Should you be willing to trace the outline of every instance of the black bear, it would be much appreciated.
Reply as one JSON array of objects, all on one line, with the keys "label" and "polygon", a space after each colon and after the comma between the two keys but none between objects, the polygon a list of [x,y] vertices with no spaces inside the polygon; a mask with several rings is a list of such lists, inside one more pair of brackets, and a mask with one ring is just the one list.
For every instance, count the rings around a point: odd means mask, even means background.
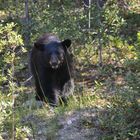
[{"label": "black bear", "polygon": [[71,44],[71,40],[67,39],[61,42],[55,35],[46,33],[35,42],[34,45],[33,49],[32,49],[30,58],[31,60],[30,65],[31,63],[31,71],[33,75],[35,81],[36,91],[36,99],[39,100],[47,102],[52,106],[57,106],[60,100],[59,99],[65,103],[67,102],[67,97],[71,94],[72,94],[74,89],[73,72],[73,62],[72,55],[69,50],[69,48]]}]

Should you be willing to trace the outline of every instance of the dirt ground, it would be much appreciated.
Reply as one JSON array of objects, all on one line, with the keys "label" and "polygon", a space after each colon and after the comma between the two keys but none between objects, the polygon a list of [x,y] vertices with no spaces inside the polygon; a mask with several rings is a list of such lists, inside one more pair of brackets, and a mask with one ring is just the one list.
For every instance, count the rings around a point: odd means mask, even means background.
[{"label": "dirt ground", "polygon": [[[87,108],[89,109],[83,109],[76,111],[67,112],[65,115],[56,117],[55,120],[55,124],[53,121],[52,123],[44,119],[41,119],[41,117],[37,117],[37,116],[32,114],[24,118],[23,121],[24,124],[31,124],[32,132],[32,134],[26,138],[29,140],[99,140],[102,133],[103,133],[99,126],[98,116],[97,114],[97,110],[92,108]],[[56,126],[57,124],[57,128]]]}]

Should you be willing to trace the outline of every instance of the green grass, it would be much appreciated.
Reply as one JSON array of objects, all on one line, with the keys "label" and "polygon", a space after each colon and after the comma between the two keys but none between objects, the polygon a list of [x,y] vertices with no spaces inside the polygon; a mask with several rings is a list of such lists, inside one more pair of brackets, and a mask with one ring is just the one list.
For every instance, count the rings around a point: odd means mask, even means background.
[{"label": "green grass", "polygon": [[[56,135],[58,131],[61,127],[58,123],[58,118],[66,115],[71,112],[89,109],[96,109],[98,122],[99,120],[98,128],[104,133],[100,136],[102,140],[136,140],[140,138],[140,101],[139,92],[132,89],[127,86],[114,88],[115,90],[112,94],[106,93],[109,91],[104,89],[107,83],[101,84],[96,81],[95,90],[93,91],[85,87],[81,90],[75,90],[79,92],[71,97],[70,98],[67,106],[62,105],[57,107],[51,111],[48,105],[42,108],[30,107],[28,108],[24,106],[20,105],[21,98],[17,98],[18,107],[15,106],[14,116],[15,120],[14,121],[14,125],[16,132],[16,139],[21,139],[25,138],[30,135],[36,135],[36,131],[38,130],[37,126],[39,121],[44,123],[46,126],[46,130],[45,135],[51,139],[55,139]],[[10,139],[13,133],[12,130],[13,123],[12,116],[13,114],[11,105],[7,105],[9,100],[10,102],[11,96],[7,97],[7,96],[2,98],[6,107],[4,109],[2,113],[3,119],[0,120],[1,128],[1,133],[7,131]],[[94,127],[93,121],[84,119],[85,120],[80,120],[82,125],[85,129]],[[21,122],[26,118],[32,119],[25,123]],[[34,118],[30,118],[30,114]],[[26,98],[22,97],[24,100]]]},{"label": "green grass", "polygon": [[[105,113],[100,112],[102,113],[99,116],[101,124],[101,129],[102,129],[106,132],[103,137],[105,139],[121,139],[119,140],[128,139],[136,139],[140,138],[140,132],[139,128],[140,124],[139,122],[140,118],[140,113],[139,115],[140,109],[140,105],[136,99],[134,98],[130,100],[130,95],[128,95],[133,93],[121,93],[122,94],[118,94],[109,98],[109,104],[108,104],[105,109],[104,107]],[[123,94],[123,96],[121,95]]]}]

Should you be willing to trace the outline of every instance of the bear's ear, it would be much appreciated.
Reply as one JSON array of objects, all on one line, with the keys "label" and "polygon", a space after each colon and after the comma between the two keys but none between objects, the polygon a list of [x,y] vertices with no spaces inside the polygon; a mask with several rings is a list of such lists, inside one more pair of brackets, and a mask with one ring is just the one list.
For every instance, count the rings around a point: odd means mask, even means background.
[{"label": "bear's ear", "polygon": [[34,43],[35,48],[41,51],[44,51],[44,44],[38,43]]},{"label": "bear's ear", "polygon": [[69,39],[64,40],[63,42],[61,42],[63,47],[69,48],[71,44],[71,40]]}]

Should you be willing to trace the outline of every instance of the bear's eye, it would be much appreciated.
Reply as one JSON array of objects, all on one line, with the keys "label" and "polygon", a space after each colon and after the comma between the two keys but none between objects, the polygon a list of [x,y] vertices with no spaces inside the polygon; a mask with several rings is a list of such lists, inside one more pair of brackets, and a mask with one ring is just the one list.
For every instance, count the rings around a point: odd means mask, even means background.
[{"label": "bear's eye", "polygon": [[49,51],[45,51],[47,52],[44,52],[46,56],[51,56],[52,53]]},{"label": "bear's eye", "polygon": [[64,55],[62,54],[60,54],[60,59],[63,63],[64,58]]},{"label": "bear's eye", "polygon": [[46,53],[46,57],[49,59],[51,57],[51,53]]},{"label": "bear's eye", "polygon": [[63,58],[63,54],[61,53],[59,53],[59,57],[62,58]]}]

